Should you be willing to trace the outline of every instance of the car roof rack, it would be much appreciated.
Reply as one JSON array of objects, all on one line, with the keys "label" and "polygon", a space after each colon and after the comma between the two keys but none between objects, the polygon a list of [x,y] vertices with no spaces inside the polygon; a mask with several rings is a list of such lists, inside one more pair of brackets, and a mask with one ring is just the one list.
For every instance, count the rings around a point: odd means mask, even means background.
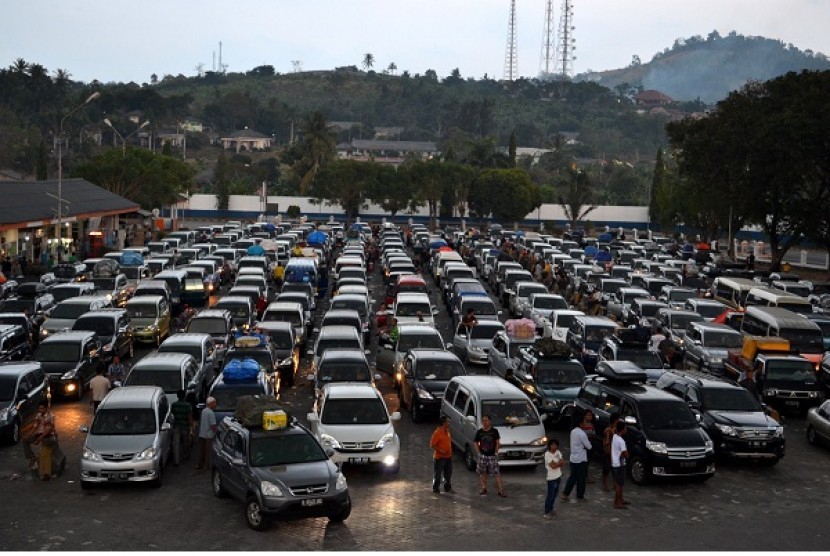
[{"label": "car roof rack", "polygon": [[627,361],[600,361],[596,367],[596,373],[601,377],[618,382],[638,382],[645,383],[648,379],[646,372],[634,363]]}]

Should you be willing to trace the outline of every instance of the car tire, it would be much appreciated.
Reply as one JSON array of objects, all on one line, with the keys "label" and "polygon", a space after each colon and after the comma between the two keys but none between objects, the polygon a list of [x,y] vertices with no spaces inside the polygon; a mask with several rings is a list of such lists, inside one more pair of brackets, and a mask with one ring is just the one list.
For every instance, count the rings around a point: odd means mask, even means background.
[{"label": "car tire", "polygon": [[212,472],[212,478],[211,482],[212,486],[212,490],[215,497],[219,498],[223,498],[227,496],[227,492],[224,487],[222,482],[221,475],[218,470],[219,469],[214,468]]},{"label": "car tire", "polygon": [[346,520],[350,516],[351,510],[351,500],[349,496],[346,504],[342,507],[340,511],[332,515],[328,516],[329,521],[336,523],[340,523]]},{"label": "car tire", "polygon": [[247,525],[252,529],[256,531],[262,531],[268,528],[268,523],[267,517],[263,515],[259,501],[255,496],[249,496],[246,501],[245,506],[245,516]]},{"label": "car tire", "polygon": [[464,452],[464,461],[467,468],[471,471],[475,471],[477,464],[475,456],[470,446],[466,444]]},{"label": "car tire", "polygon": [[419,423],[423,421],[423,416],[422,412],[418,408],[418,400],[413,396],[408,405],[410,410],[413,423]]},{"label": "car tire", "polygon": [[644,485],[648,483],[650,479],[650,471],[646,461],[640,456],[633,456],[629,465],[629,473],[633,483],[639,485]]},{"label": "car tire", "polygon": [[812,445],[819,445],[819,439],[814,427],[809,424],[806,430],[806,435],[808,442]]}]

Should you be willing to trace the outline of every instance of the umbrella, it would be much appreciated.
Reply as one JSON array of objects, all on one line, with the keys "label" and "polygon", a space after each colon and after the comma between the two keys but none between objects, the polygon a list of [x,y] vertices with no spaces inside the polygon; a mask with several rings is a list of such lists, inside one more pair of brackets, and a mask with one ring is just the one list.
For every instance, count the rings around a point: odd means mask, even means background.
[{"label": "umbrella", "polygon": [[599,250],[596,246],[586,246],[584,250],[584,255],[589,256],[596,256]]},{"label": "umbrella", "polygon": [[262,246],[257,244],[258,245],[253,245],[247,248],[247,254],[250,255],[256,256],[263,255],[265,254],[265,250]]},{"label": "umbrella", "polygon": [[599,235],[598,241],[603,242],[611,242],[613,239],[611,235],[611,234],[606,233]]},{"label": "umbrella", "polygon": [[[593,259],[597,262],[608,262],[612,260],[612,258],[611,253],[604,251],[598,251]],[[586,251],[587,253],[587,248]]]},{"label": "umbrella", "polygon": [[308,235],[307,240],[309,244],[324,244],[328,238],[327,234],[319,231],[315,231]]},{"label": "umbrella", "polygon": [[432,241],[429,245],[430,249],[436,249],[448,245],[445,241],[441,240],[435,240],[437,241]]},{"label": "umbrella", "polygon": [[355,223],[351,225],[349,229],[352,231],[362,231],[362,224],[358,223]]}]

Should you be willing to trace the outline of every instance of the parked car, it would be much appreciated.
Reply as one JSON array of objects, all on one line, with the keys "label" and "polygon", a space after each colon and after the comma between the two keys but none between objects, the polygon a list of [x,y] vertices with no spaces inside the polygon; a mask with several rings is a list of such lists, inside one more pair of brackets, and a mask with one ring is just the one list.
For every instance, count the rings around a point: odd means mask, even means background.
[{"label": "parked car", "polygon": [[405,355],[401,368],[401,376],[398,380],[400,387],[398,395],[402,406],[409,410],[413,422],[419,422],[429,417],[437,417],[440,412],[441,401],[447,386],[453,377],[468,374],[462,362],[453,353],[440,349],[431,349],[419,348],[409,350]]},{"label": "parked car", "polygon": [[133,354],[133,329],[129,315],[125,309],[112,308],[87,312],[77,319],[71,330],[83,330],[95,332],[102,346],[102,358],[107,366],[115,355],[132,358]]},{"label": "parked car", "polygon": [[830,440],[830,399],[817,407],[810,408],[807,415],[807,427],[806,432],[808,441],[813,445],[817,445],[821,443],[827,444]]},{"label": "parked car", "polygon": [[44,339],[34,353],[34,360],[40,364],[48,378],[53,395],[57,395],[81,399],[91,380],[102,367],[100,341],[93,331],[67,331],[54,334]]},{"label": "parked car", "polygon": [[21,439],[21,430],[34,420],[37,413],[37,408],[40,403],[48,403],[50,399],[50,391],[47,378],[41,366],[36,362],[0,363],[0,438],[11,444],[15,444]]},{"label": "parked car", "polygon": [[196,361],[196,371],[191,380],[193,387],[188,390],[194,395],[190,401],[195,404],[205,402],[209,388],[218,373],[215,344],[209,333],[179,333],[169,337],[158,347],[158,353],[181,353],[190,355]]},{"label": "parked car", "polygon": [[149,342],[161,345],[162,340],[171,335],[171,311],[170,306],[164,297],[144,295],[134,297],[127,302],[126,309],[134,329],[134,341]]}]

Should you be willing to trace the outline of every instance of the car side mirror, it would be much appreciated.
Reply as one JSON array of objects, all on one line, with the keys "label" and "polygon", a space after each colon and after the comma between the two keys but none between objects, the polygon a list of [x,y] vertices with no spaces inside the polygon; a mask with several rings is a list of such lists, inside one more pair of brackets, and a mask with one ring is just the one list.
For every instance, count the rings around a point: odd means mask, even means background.
[{"label": "car side mirror", "polygon": [[307,376],[306,374],[306,379],[311,382],[313,382],[315,379],[315,375],[313,374],[308,374]]},{"label": "car side mirror", "polygon": [[696,339],[692,342],[697,346],[701,346],[702,344],[701,340],[697,339]]},{"label": "car side mirror", "polygon": [[438,308],[437,307],[433,307],[431,312],[433,316],[437,316],[439,313],[440,312]]},{"label": "car side mirror", "polygon": [[382,377],[380,373],[376,373],[374,376],[374,380],[378,381],[382,379]]},{"label": "car side mirror", "polygon": [[330,458],[334,456],[335,455],[335,451],[331,448],[326,448],[324,452],[325,452],[326,456]]},{"label": "car side mirror", "polygon": [[476,421],[475,416],[472,415],[468,415],[465,417],[465,421],[471,424],[475,425],[476,423]]},{"label": "car side mirror", "polygon": [[167,431],[171,430],[172,426],[171,423],[167,422],[166,422],[161,425],[161,431]]},{"label": "car side mirror", "polygon": [[392,351],[394,348],[395,347],[391,344],[386,343],[388,344],[383,344],[383,348],[386,350]]},{"label": "car side mirror", "polygon": [[306,353],[307,356],[313,356],[314,354],[314,350],[312,349],[308,349]]},{"label": "car side mirror", "polygon": [[636,417],[632,416],[625,416],[623,420],[627,425],[637,425],[637,421]]},{"label": "car side mirror", "polygon": [[369,355],[371,354],[371,350],[370,349],[366,349],[365,351],[364,349],[364,353],[365,355]]}]

